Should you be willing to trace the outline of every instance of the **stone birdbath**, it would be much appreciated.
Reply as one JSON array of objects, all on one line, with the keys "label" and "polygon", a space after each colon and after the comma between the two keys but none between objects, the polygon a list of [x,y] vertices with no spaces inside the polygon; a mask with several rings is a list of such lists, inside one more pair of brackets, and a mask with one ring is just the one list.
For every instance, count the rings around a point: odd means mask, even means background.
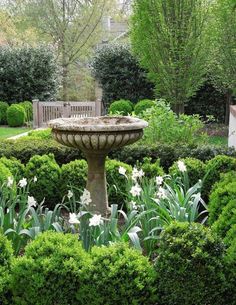
[{"label": "stone birdbath", "polygon": [[114,117],[105,116],[101,117],[71,118],[61,118],[50,121],[48,125],[52,128],[52,134],[55,140],[66,146],[73,147],[81,150],[85,154],[88,164],[88,172],[86,189],[90,192],[92,202],[89,208],[90,211],[104,215],[109,214],[108,200],[106,184],[105,163],[106,157],[111,150],[134,143],[142,137],[144,128],[148,126],[148,122],[137,118],[121,116]]}]

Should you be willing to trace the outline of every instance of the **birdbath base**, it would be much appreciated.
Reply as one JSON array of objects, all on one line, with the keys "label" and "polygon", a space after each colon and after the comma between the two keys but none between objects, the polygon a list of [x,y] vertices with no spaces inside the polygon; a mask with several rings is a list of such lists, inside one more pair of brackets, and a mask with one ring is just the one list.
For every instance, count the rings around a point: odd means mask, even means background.
[{"label": "birdbath base", "polygon": [[88,168],[87,183],[86,188],[90,193],[91,198],[92,202],[88,209],[92,211],[92,212],[97,213],[104,215],[104,216],[109,214],[108,198],[107,194],[106,181],[105,164],[106,154],[100,154],[86,153],[86,157],[88,164]]}]

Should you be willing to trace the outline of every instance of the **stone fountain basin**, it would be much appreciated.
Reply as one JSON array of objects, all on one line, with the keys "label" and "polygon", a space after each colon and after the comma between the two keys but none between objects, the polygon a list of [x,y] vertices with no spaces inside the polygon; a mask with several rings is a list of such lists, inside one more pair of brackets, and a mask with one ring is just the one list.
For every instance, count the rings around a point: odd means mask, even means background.
[{"label": "stone fountain basin", "polygon": [[50,121],[48,125],[52,128],[52,133],[55,140],[64,145],[77,148],[85,152],[108,152],[113,149],[134,143],[142,137],[143,133],[143,128],[147,127],[148,123],[140,119],[131,117],[120,116],[114,117],[104,116],[102,117],[70,118],[61,118]]}]

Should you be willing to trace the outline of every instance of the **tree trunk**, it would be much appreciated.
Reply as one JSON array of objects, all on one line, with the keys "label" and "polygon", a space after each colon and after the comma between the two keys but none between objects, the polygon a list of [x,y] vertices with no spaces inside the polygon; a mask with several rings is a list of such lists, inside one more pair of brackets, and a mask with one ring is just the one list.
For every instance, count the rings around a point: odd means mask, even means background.
[{"label": "tree trunk", "polygon": [[184,103],[179,103],[181,104],[177,104],[173,105],[173,109],[176,114],[179,115],[184,113]]},{"label": "tree trunk", "polygon": [[63,101],[68,101],[68,69],[67,65],[63,63],[62,68],[63,68],[62,75],[62,87],[63,91],[62,95],[63,97]]},{"label": "tree trunk", "polygon": [[225,125],[229,125],[229,121],[230,109],[230,105],[232,105],[232,90],[229,89],[226,94],[226,102],[225,117]]}]

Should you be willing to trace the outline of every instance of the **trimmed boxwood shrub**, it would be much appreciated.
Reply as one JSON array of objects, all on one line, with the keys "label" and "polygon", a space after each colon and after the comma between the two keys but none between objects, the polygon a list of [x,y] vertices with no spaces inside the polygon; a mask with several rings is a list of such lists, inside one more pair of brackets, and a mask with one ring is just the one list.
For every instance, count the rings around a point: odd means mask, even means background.
[{"label": "trimmed boxwood shrub", "polygon": [[155,102],[151,100],[147,99],[145,99],[140,101],[135,105],[134,110],[135,114],[137,115],[141,115],[142,113],[143,112],[149,108],[153,107],[154,105],[155,107]]},{"label": "trimmed boxwood shrub", "polygon": [[118,113],[119,115],[123,115],[125,116],[132,113],[133,109],[133,103],[128,100],[120,100],[112,102],[109,108],[109,114],[114,114]]},{"label": "trimmed boxwood shrub", "polygon": [[69,189],[73,189],[73,192],[77,201],[80,197],[86,185],[88,166],[86,161],[84,160],[74,160],[76,161],[71,161],[70,163],[62,165],[61,172],[61,180],[60,184],[62,197],[67,193]]},{"label": "trimmed boxwood shrub", "polygon": [[17,182],[24,176],[25,168],[23,164],[18,160],[16,158],[12,157],[9,159],[5,158],[7,157],[3,157],[1,158],[0,159],[0,164],[4,164],[10,171],[13,176],[16,180]]},{"label": "trimmed boxwood shrub", "polygon": [[57,233],[48,231],[39,235],[37,238],[26,247],[24,256],[16,259],[13,265],[12,272],[11,286],[12,290],[13,298],[16,304],[39,305],[53,305],[51,304],[63,305],[68,304],[73,305],[82,304],[76,297],[76,293],[80,287],[83,275],[82,271],[89,263],[89,257],[83,249],[81,245],[78,241],[78,235]]},{"label": "trimmed boxwood shrub", "polygon": [[[185,163],[186,166],[190,184],[192,186],[197,183],[200,178],[202,180],[205,174],[205,164],[201,161],[197,159],[193,158],[185,158],[180,160]],[[180,172],[178,167],[177,160],[169,169],[169,174],[172,175],[181,176],[181,172]]]},{"label": "trimmed boxwood shrub", "polygon": [[159,295],[159,300],[158,304],[163,305],[171,305],[175,304],[188,305],[196,305],[209,304],[220,305],[224,304],[224,299],[221,298],[225,288],[225,280],[223,272],[223,268],[224,246],[221,240],[209,229],[200,224],[194,223],[171,223],[162,233],[160,237],[155,267],[157,272],[157,287]]},{"label": "trimmed boxwood shrub", "polygon": [[224,301],[222,304],[232,305],[236,305],[235,290],[236,292],[236,240],[235,235],[233,241],[232,239],[230,247],[227,250],[227,254],[225,258],[225,268],[227,284],[227,288],[225,293],[224,294]]},{"label": "trimmed boxwood shrub", "polygon": [[13,255],[13,250],[10,242],[1,232],[0,235],[0,304],[6,304],[5,299],[7,292],[9,283],[10,273],[10,268],[12,263]]},{"label": "trimmed boxwood shrub", "polygon": [[120,166],[125,168],[126,169],[126,173],[127,175],[131,174],[132,170],[132,167],[127,164],[124,163],[116,160],[107,160],[106,163],[106,175],[108,187],[108,192],[109,204],[118,204],[119,208],[120,208],[124,205],[126,197],[125,192],[126,194],[127,181],[126,177],[120,174],[119,172],[119,168]]},{"label": "trimmed boxwood shrub", "polygon": [[10,127],[16,127],[23,126],[25,122],[25,119],[26,115],[25,111],[23,107],[17,104],[12,104],[7,110],[7,122]]},{"label": "trimmed boxwood shrub", "polygon": [[208,208],[209,214],[208,222],[212,225],[220,216],[223,210],[231,201],[236,199],[236,171],[234,172],[230,172],[226,174],[222,175],[220,181],[214,185],[211,193],[209,199],[209,204]]},{"label": "trimmed boxwood shrub", "polygon": [[230,229],[227,233],[225,238],[224,239],[225,244],[228,246],[230,246],[234,241],[236,238],[236,224],[233,224]]},{"label": "trimmed boxwood shrub", "polygon": [[158,176],[162,176],[164,175],[164,171],[162,167],[160,165],[160,160],[156,160],[155,162],[152,162],[152,159],[147,157],[145,159],[144,157],[143,163],[137,162],[137,167],[140,168],[144,171],[146,177],[150,178],[154,178]]},{"label": "trimmed boxwood shrub", "polygon": [[154,280],[155,282],[155,274],[153,266],[149,263],[148,259],[139,252],[133,249],[130,249],[127,244],[121,244],[117,243],[107,247],[94,247],[91,252],[92,264],[85,266],[84,281],[77,293],[77,297],[81,302],[81,304],[98,305],[109,305],[113,304],[126,305],[150,305],[155,304],[156,298]]},{"label": "trimmed boxwood shrub", "polygon": [[56,162],[53,154],[48,154],[50,155],[45,155],[41,156],[37,155],[32,157],[27,164],[25,168],[25,172],[27,179],[32,179],[37,176],[37,182],[31,184],[30,190],[31,194],[35,197],[39,204],[45,197],[45,203],[53,207],[60,201],[60,181],[61,169]]},{"label": "trimmed boxwood shrub", "polygon": [[0,184],[7,183],[8,177],[12,177],[12,173],[11,172],[4,164],[0,162]]},{"label": "trimmed boxwood shrub", "polygon": [[43,155],[52,153],[55,157],[55,159],[59,165],[67,163],[76,159],[81,159],[82,155],[81,151],[77,149],[67,147],[60,144],[53,140],[47,139],[39,139],[28,137],[30,138],[24,137],[24,139],[20,139],[12,141],[10,140],[5,140],[0,143],[0,157],[3,156],[8,157],[6,158],[14,157],[21,161],[25,165],[29,160],[29,159],[35,155]]},{"label": "trimmed boxwood shrub", "polygon": [[[227,234],[230,230],[233,225],[236,225],[236,196],[235,199],[231,199],[223,208],[217,220],[213,223],[212,228],[214,230],[223,238],[225,238]],[[234,186],[236,186],[236,183],[234,183]]]},{"label": "trimmed boxwood shrub", "polygon": [[236,171],[236,158],[234,157],[230,157],[223,155],[219,155],[217,156],[206,163],[206,177],[203,186],[203,193],[205,196],[210,193],[211,190],[213,186],[216,182],[220,180],[220,174],[228,172],[233,170]]},{"label": "trimmed boxwood shrub", "polygon": [[0,101],[0,125],[4,125],[7,124],[7,110],[9,106],[6,102]]}]

